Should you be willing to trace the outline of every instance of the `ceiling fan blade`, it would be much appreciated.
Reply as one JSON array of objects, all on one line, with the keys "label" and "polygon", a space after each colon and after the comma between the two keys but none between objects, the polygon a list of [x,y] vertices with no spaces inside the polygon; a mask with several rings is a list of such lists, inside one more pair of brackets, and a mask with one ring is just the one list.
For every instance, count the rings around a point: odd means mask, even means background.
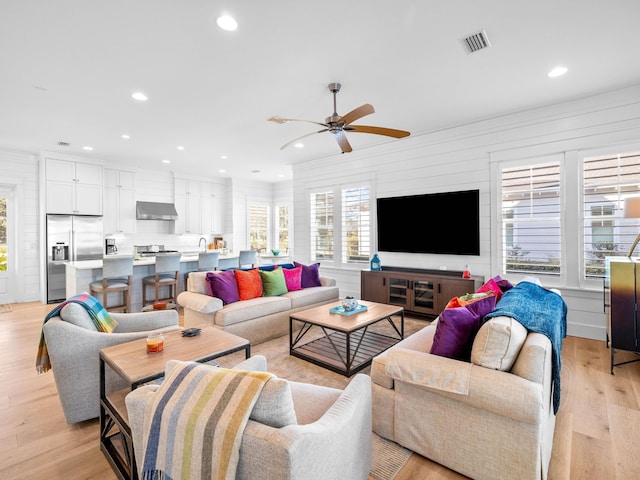
[{"label": "ceiling fan blade", "polygon": [[400,138],[405,137],[410,135],[410,132],[401,130],[372,126],[352,125],[344,129],[350,132],[354,132],[374,134],[388,136],[396,138]]},{"label": "ceiling fan blade", "polygon": [[270,118],[266,120],[269,121],[281,124],[286,123],[293,121],[299,121],[304,122],[311,123],[327,127],[330,127],[327,124],[319,122],[308,120],[295,119],[276,117],[270,117]]},{"label": "ceiling fan blade", "polygon": [[355,109],[341,117],[339,121],[345,123],[346,126],[353,122],[364,116],[374,113],[375,111],[372,105],[368,104],[364,104],[359,107]]},{"label": "ceiling fan blade", "polygon": [[342,153],[347,153],[352,151],[352,148],[345,135],[344,136],[344,132],[340,131],[340,132],[334,134],[335,137],[342,151]]},{"label": "ceiling fan blade", "polygon": [[306,137],[317,134],[318,133],[322,133],[328,131],[328,127],[324,129],[314,132],[312,132],[296,138],[289,142],[283,145],[280,149],[282,150],[284,149],[290,145]]}]

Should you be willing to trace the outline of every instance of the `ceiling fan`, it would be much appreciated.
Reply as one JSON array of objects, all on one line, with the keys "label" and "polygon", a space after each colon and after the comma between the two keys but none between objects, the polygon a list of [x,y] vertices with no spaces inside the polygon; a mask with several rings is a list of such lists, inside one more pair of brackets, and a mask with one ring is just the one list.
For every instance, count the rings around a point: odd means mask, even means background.
[{"label": "ceiling fan", "polygon": [[351,152],[352,148],[344,133],[346,132],[367,133],[387,136],[397,138],[409,136],[410,132],[406,131],[374,126],[352,125],[353,122],[367,115],[374,113],[374,109],[372,105],[368,104],[364,104],[341,117],[337,112],[336,103],[336,94],[340,91],[341,83],[331,83],[327,86],[333,94],[334,111],[332,115],[326,118],[324,122],[274,117],[267,119],[270,121],[282,124],[292,121],[301,121],[316,124],[324,127],[323,129],[303,135],[283,145],[281,150],[295,143],[303,138],[319,133],[327,132],[331,132],[334,136],[343,153]]}]

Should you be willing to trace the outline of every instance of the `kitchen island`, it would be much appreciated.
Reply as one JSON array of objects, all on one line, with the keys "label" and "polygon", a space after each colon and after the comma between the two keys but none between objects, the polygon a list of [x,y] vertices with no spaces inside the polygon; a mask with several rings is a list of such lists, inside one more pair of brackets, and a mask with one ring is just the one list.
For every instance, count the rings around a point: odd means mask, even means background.
[{"label": "kitchen island", "polygon": [[[89,292],[90,283],[102,279],[102,260],[86,260],[86,261],[65,262],[66,290],[66,298],[85,292]],[[135,259],[133,273],[131,297],[131,307],[133,312],[138,312],[142,310],[142,278],[154,274],[155,257],[150,256]],[[178,293],[185,289],[184,279],[187,272],[198,270],[198,255],[190,252],[181,256],[181,268],[178,286]],[[237,268],[239,260],[238,255],[229,254],[219,256],[219,269]],[[109,303],[119,303],[121,298],[117,292],[109,295]],[[102,302],[102,298],[97,299]],[[113,300],[110,299],[113,294]]]}]

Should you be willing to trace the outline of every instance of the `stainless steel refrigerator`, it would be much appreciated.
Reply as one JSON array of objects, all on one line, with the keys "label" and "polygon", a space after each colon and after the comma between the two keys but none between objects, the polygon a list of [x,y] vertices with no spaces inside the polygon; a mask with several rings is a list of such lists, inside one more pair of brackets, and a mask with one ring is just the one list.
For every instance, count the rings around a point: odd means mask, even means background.
[{"label": "stainless steel refrigerator", "polygon": [[66,300],[66,280],[65,263],[70,261],[94,260],[103,258],[104,239],[103,234],[103,220],[102,216],[57,215],[49,214],[47,218],[46,232],[47,236],[47,303],[57,303]]}]

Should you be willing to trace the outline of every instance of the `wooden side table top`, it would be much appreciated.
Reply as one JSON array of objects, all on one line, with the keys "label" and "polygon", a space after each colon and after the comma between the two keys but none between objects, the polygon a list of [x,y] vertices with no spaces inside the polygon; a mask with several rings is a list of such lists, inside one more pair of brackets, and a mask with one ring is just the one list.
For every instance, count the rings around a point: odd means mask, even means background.
[{"label": "wooden side table top", "polygon": [[199,335],[192,337],[182,337],[182,330],[169,331],[164,333],[164,348],[162,352],[152,353],[147,353],[146,338],[107,347],[100,351],[100,355],[104,362],[108,365],[128,382],[133,385],[152,377],[161,376],[164,372],[168,360],[193,361],[201,361],[229,354],[243,349],[248,350],[250,346],[248,340],[214,327],[203,327]]},{"label": "wooden side table top", "polygon": [[396,314],[403,314],[403,307],[394,305],[383,304],[369,301],[359,300],[358,304],[367,306],[367,310],[348,316],[329,312],[330,309],[342,305],[341,301],[323,305],[296,312],[290,315],[291,319],[297,320],[343,332],[353,332],[367,325],[369,325]]}]

